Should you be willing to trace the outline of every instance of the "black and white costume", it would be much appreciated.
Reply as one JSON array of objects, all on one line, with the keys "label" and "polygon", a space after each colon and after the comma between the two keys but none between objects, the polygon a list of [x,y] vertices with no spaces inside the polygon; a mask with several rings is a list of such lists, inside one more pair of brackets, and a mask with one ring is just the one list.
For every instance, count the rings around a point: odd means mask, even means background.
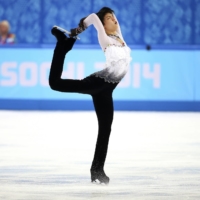
[{"label": "black and white costume", "polygon": [[[105,54],[106,60],[105,67],[106,68],[101,71],[95,73],[94,75],[105,79],[105,81],[113,83],[118,83],[124,76],[128,70],[130,61],[131,61],[130,52],[130,48],[126,45],[125,41],[123,45],[112,36],[107,35],[103,26],[97,15],[93,13],[88,16],[84,21],[84,23],[87,27],[93,24],[96,29],[98,33],[98,37],[99,43],[101,47]],[[114,14],[113,14],[118,24],[118,28],[117,32],[119,37],[124,41],[118,21]]]},{"label": "black and white costume", "polygon": [[[73,92],[92,95],[92,97],[98,121],[98,126],[99,126],[97,142],[93,160],[91,168],[91,178],[93,182],[95,179],[99,179],[100,182],[108,183],[109,179],[104,172],[104,165],[106,157],[113,118],[113,104],[112,93],[115,88],[120,81],[124,76],[128,70],[131,59],[130,54],[130,48],[126,44],[122,45],[119,41],[107,35],[101,21],[95,13],[93,13],[86,17],[83,22],[86,27],[93,25],[97,29],[99,43],[101,47],[105,54],[106,60],[104,69],[100,71],[96,72],[85,78],[81,80],[65,79],[61,79],[61,75],[63,70],[63,65],[66,53],[71,50],[76,39],[72,38],[68,38],[63,36],[59,33],[55,29],[53,35],[60,34],[60,38],[58,41],[54,51],[49,78],[49,84],[52,89],[57,91],[64,92]],[[121,32],[119,23],[117,33],[123,42],[124,41]],[[115,16],[116,22],[117,20]]]}]

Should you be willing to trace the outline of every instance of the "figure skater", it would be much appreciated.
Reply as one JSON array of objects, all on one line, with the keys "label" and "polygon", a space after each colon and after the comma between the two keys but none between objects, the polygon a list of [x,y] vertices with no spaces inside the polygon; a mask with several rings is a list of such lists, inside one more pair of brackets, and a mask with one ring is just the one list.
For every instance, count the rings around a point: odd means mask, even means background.
[{"label": "figure skater", "polygon": [[[53,35],[57,38],[57,43],[54,51],[49,78],[49,84],[51,89],[62,92],[71,92],[91,95],[98,121],[98,134],[94,156],[90,170],[91,176],[91,182],[98,182],[108,184],[110,179],[104,172],[104,165],[106,157],[113,118],[113,102],[112,95],[113,91],[124,76],[128,70],[131,59],[130,54],[130,49],[125,42],[122,35],[118,21],[113,10],[107,7],[103,7],[97,14],[93,13],[81,19],[78,27],[70,30],[69,32],[57,26],[54,26],[51,31]],[[81,80],[65,79],[61,79],[61,75],[63,70],[63,66],[66,53],[71,50],[79,34],[91,25],[93,24],[97,31],[98,39],[100,45],[105,54],[106,60],[104,69],[94,73]],[[67,32],[68,35],[64,34]]]}]

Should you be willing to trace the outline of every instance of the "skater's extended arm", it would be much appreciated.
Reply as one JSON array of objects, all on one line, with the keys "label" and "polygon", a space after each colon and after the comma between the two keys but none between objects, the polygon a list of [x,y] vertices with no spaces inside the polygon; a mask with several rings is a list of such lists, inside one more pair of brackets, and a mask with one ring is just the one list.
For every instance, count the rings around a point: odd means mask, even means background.
[{"label": "skater's extended arm", "polygon": [[[110,44],[110,41],[104,26],[99,18],[100,17],[96,15],[98,14],[93,13],[88,16],[81,19],[78,27],[73,29],[71,29],[71,35],[75,36],[79,34],[85,30],[85,29],[91,25],[95,25],[94,26],[97,31],[98,35],[98,40],[100,45],[103,50]],[[114,13],[112,13],[113,16],[118,25],[116,27],[118,28],[114,31],[116,31],[121,39],[122,41],[123,39],[123,35],[122,37],[121,31],[118,20],[117,19]],[[109,16],[108,19],[111,19]]]},{"label": "skater's extended arm", "polygon": [[94,26],[98,33],[98,37],[99,43],[102,49],[104,49],[109,43],[108,37],[102,24],[102,23],[99,18],[95,13],[93,13],[91,14],[85,18],[83,22],[86,27],[86,28],[91,25],[95,25]]}]

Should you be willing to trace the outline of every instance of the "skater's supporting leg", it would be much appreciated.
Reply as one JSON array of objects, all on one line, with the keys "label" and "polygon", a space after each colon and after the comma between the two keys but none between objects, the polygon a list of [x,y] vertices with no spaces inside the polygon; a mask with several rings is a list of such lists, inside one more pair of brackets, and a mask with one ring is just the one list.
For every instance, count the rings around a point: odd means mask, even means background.
[{"label": "skater's supporting leg", "polygon": [[91,168],[91,170],[103,170],[104,165],[107,153],[108,146],[111,129],[111,127],[113,119],[113,105],[112,92],[108,93],[110,94],[104,95],[94,95],[93,98],[94,105],[97,116],[99,129],[98,131],[98,135],[94,157]]}]

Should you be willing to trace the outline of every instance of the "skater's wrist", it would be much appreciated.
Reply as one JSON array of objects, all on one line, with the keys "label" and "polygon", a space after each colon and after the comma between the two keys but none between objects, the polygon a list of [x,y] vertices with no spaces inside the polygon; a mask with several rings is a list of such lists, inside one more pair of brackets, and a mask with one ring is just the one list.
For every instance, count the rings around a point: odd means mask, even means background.
[{"label": "skater's wrist", "polygon": [[78,25],[78,27],[80,27],[83,31],[87,28],[85,22],[84,24],[84,20],[87,18],[85,17],[81,19]]},{"label": "skater's wrist", "polygon": [[74,28],[70,30],[71,34],[70,35],[71,37],[75,37],[76,36],[82,32],[84,31],[79,27],[75,28]]}]

